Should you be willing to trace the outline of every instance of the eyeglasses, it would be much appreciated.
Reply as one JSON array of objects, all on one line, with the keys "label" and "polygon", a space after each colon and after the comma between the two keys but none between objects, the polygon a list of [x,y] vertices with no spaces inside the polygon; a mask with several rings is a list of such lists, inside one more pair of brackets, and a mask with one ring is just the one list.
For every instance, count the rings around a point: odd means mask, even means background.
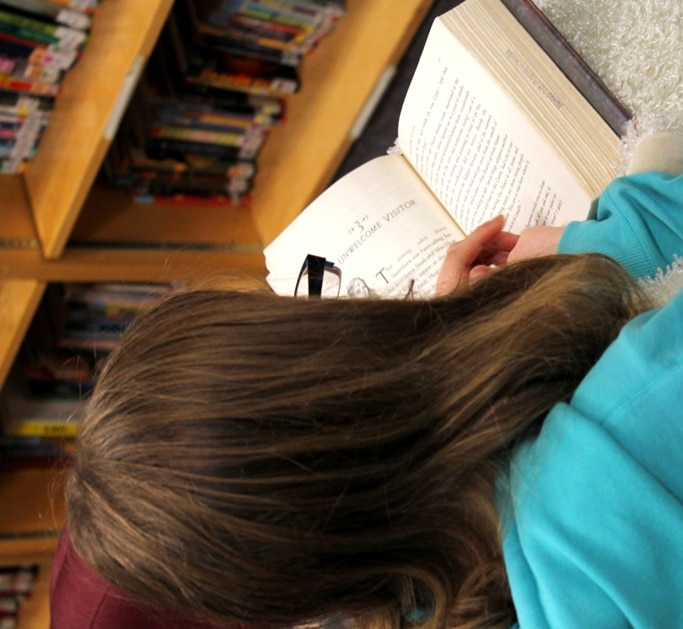
[{"label": "eyeglasses", "polygon": [[336,298],[339,296],[341,284],[341,270],[331,262],[322,257],[310,254],[308,254],[305,259],[298,276],[294,293],[295,297],[314,298]]}]

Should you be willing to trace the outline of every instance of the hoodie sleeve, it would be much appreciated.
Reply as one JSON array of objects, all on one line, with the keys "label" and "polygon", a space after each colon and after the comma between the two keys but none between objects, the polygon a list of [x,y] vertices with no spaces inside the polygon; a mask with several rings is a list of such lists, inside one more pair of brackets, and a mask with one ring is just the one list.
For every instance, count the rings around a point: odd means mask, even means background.
[{"label": "hoodie sleeve", "polygon": [[617,260],[636,279],[654,276],[658,269],[665,270],[677,256],[683,256],[683,177],[652,171],[628,176],[613,180],[598,201],[595,219],[571,223],[566,227],[558,247],[558,253],[579,253],[596,252],[605,254]]}]

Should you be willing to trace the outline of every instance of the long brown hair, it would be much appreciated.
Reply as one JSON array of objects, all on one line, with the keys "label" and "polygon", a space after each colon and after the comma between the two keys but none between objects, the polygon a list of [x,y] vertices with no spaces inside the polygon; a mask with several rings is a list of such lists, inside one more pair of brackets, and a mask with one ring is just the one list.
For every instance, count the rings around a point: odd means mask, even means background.
[{"label": "long brown hair", "polygon": [[265,294],[198,291],[174,295],[133,324],[103,370],[83,423],[67,494],[70,533],[76,549],[101,574],[121,588],[149,602],[263,627],[285,627],[344,615],[363,625],[398,627],[411,622],[432,627],[507,627],[515,616],[503,565],[496,491],[514,445],[538,432],[548,409],[570,395],[626,321],[643,308],[628,277],[610,260],[597,256],[555,257],[511,265],[472,287],[437,300],[294,300]]}]

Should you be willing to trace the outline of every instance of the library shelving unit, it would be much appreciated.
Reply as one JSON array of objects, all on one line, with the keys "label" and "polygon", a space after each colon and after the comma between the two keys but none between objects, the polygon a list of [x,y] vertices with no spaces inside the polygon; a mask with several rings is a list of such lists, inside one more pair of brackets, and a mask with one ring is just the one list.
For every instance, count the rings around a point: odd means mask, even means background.
[{"label": "library shelving unit", "polygon": [[[138,205],[131,202],[127,194],[98,187],[95,179],[131,90],[154,45],[173,0],[101,0],[86,50],[67,76],[34,160],[21,175],[0,177],[0,387],[4,383],[48,282],[147,281],[191,281],[212,276],[239,280],[266,277],[262,249],[326,186],[350,145],[367,105],[397,62],[431,4],[431,0],[347,0],[347,14],[302,65],[302,91],[289,98],[285,123],[273,130],[259,158],[254,192],[249,208]],[[22,627],[48,628],[47,589],[51,557],[65,515],[59,492],[60,469],[44,468],[0,472],[0,564],[37,560],[44,570],[35,596],[22,609]]]}]

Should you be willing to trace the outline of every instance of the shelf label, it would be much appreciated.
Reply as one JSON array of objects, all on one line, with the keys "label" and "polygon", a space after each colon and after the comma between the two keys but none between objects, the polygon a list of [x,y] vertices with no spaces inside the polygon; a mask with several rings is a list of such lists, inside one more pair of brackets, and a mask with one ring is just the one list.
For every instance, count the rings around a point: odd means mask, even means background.
[{"label": "shelf label", "polygon": [[351,141],[355,141],[359,138],[381,99],[396,73],[397,68],[394,64],[385,68],[353,125],[349,133]]},{"label": "shelf label", "polygon": [[145,64],[145,59],[143,55],[138,55],[134,60],[130,70],[125,78],[117,99],[107,124],[103,133],[103,138],[107,141],[111,141],[117,132],[121,119],[128,105],[134,90],[137,84]]}]

